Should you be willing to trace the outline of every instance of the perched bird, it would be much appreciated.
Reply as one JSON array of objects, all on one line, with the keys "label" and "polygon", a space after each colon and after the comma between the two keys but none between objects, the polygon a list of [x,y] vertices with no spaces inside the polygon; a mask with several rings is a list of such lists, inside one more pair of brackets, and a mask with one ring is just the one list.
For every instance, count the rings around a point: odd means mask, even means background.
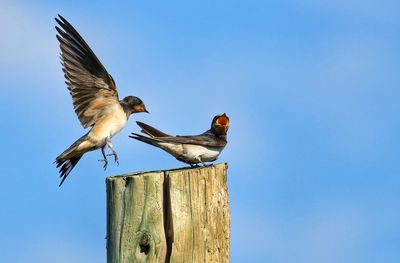
[{"label": "perched bird", "polygon": [[89,131],[75,142],[67,149],[57,157],[55,162],[60,170],[61,186],[68,175],[81,158],[86,152],[101,149],[103,157],[104,169],[106,169],[108,163],[105,151],[107,145],[110,148],[115,161],[118,165],[118,157],[113,147],[111,138],[123,128],[132,113],[144,112],[148,112],[144,104],[140,98],[132,96],[128,96],[121,100],[119,100],[117,89],[114,81],[112,77],[106,70],[89,46],[80,35],[68,21],[60,15],[55,19],[59,26],[55,27],[58,33],[57,38],[59,42],[61,51],[61,62],[68,89],[72,97],[74,109],[82,126],[85,128],[92,127]]},{"label": "perched bird", "polygon": [[151,137],[149,137],[134,133],[132,133],[130,137],[132,138],[160,148],[174,156],[178,160],[188,164],[192,166],[196,166],[200,163],[205,166],[205,162],[211,162],[216,160],[221,152],[227,144],[227,140],[226,137],[229,126],[229,117],[225,114],[215,116],[212,121],[211,128],[207,131],[199,135],[189,136],[172,136],[162,132],[151,126],[141,122],[137,122],[144,133]]}]

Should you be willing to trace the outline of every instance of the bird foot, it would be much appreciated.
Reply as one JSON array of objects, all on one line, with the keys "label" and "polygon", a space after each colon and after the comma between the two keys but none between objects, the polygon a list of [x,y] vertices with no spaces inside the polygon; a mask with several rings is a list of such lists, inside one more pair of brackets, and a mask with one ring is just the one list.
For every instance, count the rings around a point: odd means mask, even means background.
[{"label": "bird foot", "polygon": [[105,171],[106,169],[108,164],[108,160],[106,159],[101,159],[97,160],[100,162],[104,162],[104,163],[103,167]]},{"label": "bird foot", "polygon": [[117,164],[119,167],[119,162],[118,155],[114,152],[115,153],[107,154],[107,156],[114,156],[114,160]]}]

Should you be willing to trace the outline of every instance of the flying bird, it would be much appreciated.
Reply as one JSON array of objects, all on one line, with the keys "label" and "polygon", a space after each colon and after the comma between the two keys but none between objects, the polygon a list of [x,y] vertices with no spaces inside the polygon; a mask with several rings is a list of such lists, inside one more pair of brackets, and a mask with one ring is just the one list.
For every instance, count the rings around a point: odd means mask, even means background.
[{"label": "flying bird", "polygon": [[137,122],[138,126],[143,130],[141,131],[149,136],[144,136],[133,132],[129,137],[160,148],[174,156],[178,160],[188,164],[193,167],[201,164],[206,167],[206,162],[212,162],[216,160],[228,142],[226,138],[229,125],[229,117],[225,114],[215,116],[212,121],[210,129],[200,135],[188,136],[172,136],[161,131],[147,124],[141,122]]},{"label": "flying bird", "polygon": [[73,107],[81,124],[85,129],[91,127],[87,133],[77,140],[67,149],[57,157],[55,163],[60,170],[61,186],[71,171],[85,153],[100,148],[104,159],[100,160],[104,162],[104,169],[106,169],[108,163],[105,150],[107,146],[111,149],[112,153],[107,156],[114,156],[114,161],[118,164],[118,156],[113,147],[111,138],[123,128],[131,114],[141,112],[148,112],[144,104],[140,98],[132,96],[128,96],[119,101],[118,92],[114,80],[82,37],[66,19],[59,15],[55,19],[59,26],[55,27],[58,33],[57,36],[61,51],[60,55],[62,67],[69,92],[72,97]]}]

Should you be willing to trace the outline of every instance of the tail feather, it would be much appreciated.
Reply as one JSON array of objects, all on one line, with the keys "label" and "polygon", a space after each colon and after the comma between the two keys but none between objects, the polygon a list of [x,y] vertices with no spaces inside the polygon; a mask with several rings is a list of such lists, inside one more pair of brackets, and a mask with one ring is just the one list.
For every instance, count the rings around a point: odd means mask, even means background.
[{"label": "tail feather", "polygon": [[57,157],[55,162],[57,168],[61,168],[59,170],[60,174],[60,178],[62,178],[61,182],[59,186],[61,186],[65,180],[66,178],[84,154],[84,151],[78,151],[77,149],[79,145],[87,139],[87,133],[80,138],[76,141],[62,153]]},{"label": "tail feather", "polygon": [[62,178],[61,182],[60,182],[59,186],[61,186],[72,170],[79,161],[81,159],[82,155],[74,157],[73,157],[69,159],[62,160],[58,159],[56,162],[57,164],[57,168],[61,167],[59,171],[60,173],[60,178]]},{"label": "tail feather", "polygon": [[131,133],[131,135],[129,137],[143,142],[151,145],[159,147],[158,142],[160,141],[155,138],[147,137],[139,134],[133,133]]},{"label": "tail feather", "polygon": [[169,135],[147,124],[143,123],[139,121],[136,121],[137,125],[142,129],[142,132],[152,137],[169,137],[172,135]]}]

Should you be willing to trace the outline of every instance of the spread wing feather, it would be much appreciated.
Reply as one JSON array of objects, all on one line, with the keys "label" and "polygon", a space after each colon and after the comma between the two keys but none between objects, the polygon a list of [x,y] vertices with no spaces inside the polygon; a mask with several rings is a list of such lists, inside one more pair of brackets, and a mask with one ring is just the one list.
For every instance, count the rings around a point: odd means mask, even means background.
[{"label": "spread wing feather", "polygon": [[106,70],[89,46],[80,35],[68,21],[59,15],[55,20],[60,27],[55,26],[58,33],[57,38],[60,44],[62,65],[64,74],[68,88],[72,97],[74,109],[83,127],[86,128],[92,126],[101,115],[101,114],[107,107],[111,107],[119,102],[118,94],[115,83],[112,77]]}]

